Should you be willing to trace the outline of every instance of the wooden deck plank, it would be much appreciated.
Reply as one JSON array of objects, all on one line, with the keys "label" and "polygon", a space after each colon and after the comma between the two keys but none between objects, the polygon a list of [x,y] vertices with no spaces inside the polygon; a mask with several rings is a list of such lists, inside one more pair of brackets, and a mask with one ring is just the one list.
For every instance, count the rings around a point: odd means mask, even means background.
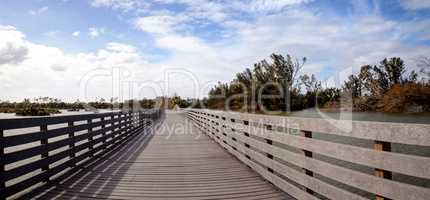
[{"label": "wooden deck plank", "polygon": [[291,197],[276,188],[234,157],[201,132],[188,121],[183,114],[169,113],[162,125],[155,133],[149,142],[144,141],[148,139],[142,134],[113,154],[107,160],[101,161],[93,166],[48,189],[44,188],[39,189],[40,194],[33,196],[24,196],[25,199],[292,199]]}]

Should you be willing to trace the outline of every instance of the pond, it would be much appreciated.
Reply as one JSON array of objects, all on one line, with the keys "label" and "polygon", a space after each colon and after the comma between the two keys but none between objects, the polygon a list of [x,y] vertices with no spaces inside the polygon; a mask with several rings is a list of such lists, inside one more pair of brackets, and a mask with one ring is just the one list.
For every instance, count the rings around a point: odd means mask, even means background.
[{"label": "pond", "polygon": [[342,119],[349,120],[351,119],[355,121],[370,121],[387,122],[410,123],[430,124],[430,113],[406,113],[394,114],[378,112],[352,112],[354,113],[348,112],[319,112],[315,109],[305,109],[307,110],[297,111],[291,112],[288,116],[298,117],[317,118]]}]

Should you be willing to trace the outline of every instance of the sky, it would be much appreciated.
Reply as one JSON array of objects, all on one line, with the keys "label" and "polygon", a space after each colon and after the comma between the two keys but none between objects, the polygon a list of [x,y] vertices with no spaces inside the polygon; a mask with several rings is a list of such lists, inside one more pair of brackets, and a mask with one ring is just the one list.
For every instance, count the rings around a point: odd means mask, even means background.
[{"label": "sky", "polygon": [[412,69],[420,56],[430,56],[430,0],[219,0],[0,0],[0,100],[20,101],[25,98],[48,96],[70,101],[92,101],[99,98],[116,98],[120,100],[135,98],[151,98],[156,96],[177,94],[186,97],[201,97],[206,95],[209,88],[218,82],[230,82],[235,74],[263,59],[268,59],[271,53],[288,54],[298,58],[306,57],[307,61],[301,73],[314,74],[321,80],[330,80],[338,85],[348,74],[355,73],[363,64],[376,64],[385,57],[401,57]]}]

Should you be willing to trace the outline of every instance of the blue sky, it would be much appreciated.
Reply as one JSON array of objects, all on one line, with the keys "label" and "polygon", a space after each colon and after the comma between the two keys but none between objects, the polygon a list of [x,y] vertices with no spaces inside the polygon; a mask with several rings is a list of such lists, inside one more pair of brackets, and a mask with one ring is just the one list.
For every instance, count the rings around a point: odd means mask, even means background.
[{"label": "blue sky", "polygon": [[[400,56],[413,69],[415,65],[414,61],[421,56],[430,56],[430,0],[350,0],[244,0],[240,1],[218,0],[113,0],[2,0],[0,4],[0,72],[1,90],[0,99],[20,100],[25,97],[52,96],[70,101],[78,98],[92,100],[97,97],[124,96],[120,98],[141,98],[176,93],[187,97],[204,96],[210,85],[218,81],[230,81],[234,75],[262,59],[268,58],[271,53],[280,53],[309,58],[302,73],[312,73],[329,82],[338,82],[364,64],[375,64],[386,57]],[[125,76],[119,82],[133,82],[130,86],[112,87],[114,68],[118,68]],[[91,79],[88,83],[88,97],[82,94],[83,80]],[[174,78],[166,85],[168,73]],[[101,76],[109,71],[111,75]]]}]

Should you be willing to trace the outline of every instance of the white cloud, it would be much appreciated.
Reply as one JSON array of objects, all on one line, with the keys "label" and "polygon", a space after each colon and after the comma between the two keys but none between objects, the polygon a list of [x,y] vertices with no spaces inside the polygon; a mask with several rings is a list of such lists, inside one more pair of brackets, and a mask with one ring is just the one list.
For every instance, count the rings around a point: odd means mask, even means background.
[{"label": "white cloud", "polygon": [[91,3],[92,6],[97,7],[110,7],[114,9],[121,9],[126,11],[136,9],[138,8],[143,9],[141,8],[149,5],[145,2],[140,0],[92,0]]},{"label": "white cloud", "polygon": [[230,3],[211,1],[206,0],[194,1],[186,1],[188,0],[184,1],[188,6],[187,12],[189,16],[190,16],[197,19],[207,19],[215,22],[220,23],[227,19],[232,12],[230,7],[229,9]]},{"label": "white cloud", "polygon": [[[416,34],[413,37],[418,40],[430,40],[430,19],[425,19],[423,20],[415,20],[402,23],[401,23],[399,28],[402,32],[406,33],[411,32]],[[401,35],[406,37],[408,36],[406,35]]]},{"label": "white cloud", "polygon": [[400,0],[401,5],[406,9],[410,10],[414,10],[429,9],[430,7],[430,1],[428,0]]},{"label": "white cloud", "polygon": [[122,52],[131,53],[135,53],[137,52],[137,48],[133,46],[125,44],[112,42],[107,44],[106,49],[115,52]]},{"label": "white cloud", "polygon": [[100,36],[100,35],[105,33],[105,29],[103,28],[98,28],[92,27],[88,29],[90,37],[94,38]]},{"label": "white cloud", "polygon": [[76,31],[72,33],[72,36],[77,37],[80,35],[80,31]]},{"label": "white cloud", "polygon": [[186,19],[185,17],[174,16],[164,15],[159,15],[157,16],[150,16],[137,18],[134,23],[135,27],[138,29],[149,33],[164,34],[170,33],[179,28],[180,26],[179,24],[187,20]]},{"label": "white cloud", "polygon": [[235,1],[223,0],[219,1],[203,0],[156,0],[157,3],[172,4],[183,4],[187,6],[187,9],[182,14],[186,15],[191,18],[196,19],[204,19],[212,21],[218,23],[223,23],[230,18],[234,16],[239,17],[244,17],[240,15],[244,13],[253,14],[259,14],[262,12],[278,12],[287,7],[295,6],[304,4],[314,1],[312,0],[251,0]]},{"label": "white cloud", "polygon": [[28,12],[32,15],[39,15],[43,13],[48,11],[49,8],[47,6],[43,6],[45,7],[42,7],[36,10],[31,10]]},{"label": "white cloud", "polygon": [[169,36],[163,36],[156,39],[156,45],[161,48],[171,49],[172,50],[184,52],[197,53],[201,53],[205,52],[206,54],[209,49],[209,48],[204,42],[199,39],[195,37],[187,36],[171,35],[167,35]]},{"label": "white cloud", "polygon": [[27,59],[28,53],[28,47],[26,42],[24,39],[25,35],[18,31],[12,26],[0,26],[0,38],[2,38],[0,41],[0,65],[13,64],[17,64],[22,62]]},{"label": "white cloud", "polygon": [[58,64],[53,64],[52,66],[51,64],[51,69],[55,71],[66,71],[67,70],[67,66],[62,65]]},{"label": "white cloud", "polygon": [[[140,75],[134,79],[141,81],[153,79],[162,76],[161,67],[152,67],[152,65],[146,62],[135,46],[119,43],[109,43],[104,47],[94,52],[71,54],[67,54],[62,50],[58,48],[34,43],[28,40],[23,33],[10,26],[0,26],[0,65],[0,92],[1,90],[0,99],[22,100],[24,98],[43,96],[47,96],[58,97],[68,101],[74,101],[80,94],[79,84],[83,77],[87,76],[88,73],[101,70],[105,73],[111,73],[113,68],[119,68],[125,72],[130,70],[133,79],[135,73]],[[97,97],[109,98],[112,94],[112,77],[96,76],[89,85],[88,100],[93,100]],[[21,49],[25,49],[23,54]],[[128,90],[123,92],[127,94]]]},{"label": "white cloud", "polygon": [[311,0],[252,0],[250,1],[246,1],[241,4],[237,4],[242,11],[251,12],[257,12],[264,11],[262,12],[273,11],[278,11],[284,8],[289,6],[293,6],[307,3],[313,1]]}]

